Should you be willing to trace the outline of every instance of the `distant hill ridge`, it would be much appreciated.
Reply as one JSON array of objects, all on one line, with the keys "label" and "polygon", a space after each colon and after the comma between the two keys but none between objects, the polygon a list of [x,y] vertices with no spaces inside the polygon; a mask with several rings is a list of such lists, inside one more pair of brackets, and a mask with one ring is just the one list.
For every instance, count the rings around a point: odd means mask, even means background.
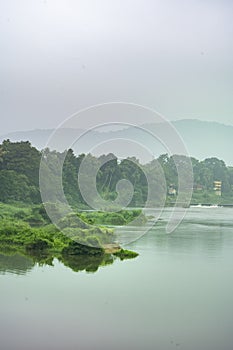
[{"label": "distant hill ridge", "polygon": [[[233,142],[233,126],[223,124],[216,122],[202,121],[195,119],[184,119],[171,122],[183,139],[190,155],[198,159],[203,159],[211,157],[216,157],[224,160],[227,165],[233,165],[233,154],[232,150]],[[107,139],[111,134],[111,138],[126,138],[129,134],[133,140],[134,137],[144,144],[145,142],[145,136],[138,134],[136,128],[128,128],[128,129],[105,132],[92,132],[81,145],[81,148],[78,149],[78,153],[85,153],[89,145],[94,145]],[[54,129],[37,129],[37,130],[13,132],[5,135],[0,136],[0,143],[5,139],[9,139],[12,141],[30,141],[32,145],[39,149],[43,149]],[[64,139],[68,140],[75,135],[82,134],[84,130],[65,129],[61,129],[60,132]],[[156,148],[153,153],[158,156],[159,154],[164,153],[164,149],[158,144],[156,147],[150,144],[150,141],[146,141],[148,142],[147,146],[149,149]],[[63,146],[61,142],[59,151],[61,151]]]}]

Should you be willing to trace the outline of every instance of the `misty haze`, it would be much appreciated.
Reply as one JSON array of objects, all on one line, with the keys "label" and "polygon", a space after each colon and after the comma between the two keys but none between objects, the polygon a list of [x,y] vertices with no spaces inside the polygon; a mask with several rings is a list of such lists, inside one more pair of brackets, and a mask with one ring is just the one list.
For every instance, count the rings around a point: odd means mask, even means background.
[{"label": "misty haze", "polygon": [[191,0],[187,2],[180,0],[101,0],[0,0],[1,63],[0,68],[0,275],[1,283],[0,350],[116,350],[165,350],[174,349],[197,350],[233,350],[232,280],[233,266],[233,48],[233,2],[229,0]]}]

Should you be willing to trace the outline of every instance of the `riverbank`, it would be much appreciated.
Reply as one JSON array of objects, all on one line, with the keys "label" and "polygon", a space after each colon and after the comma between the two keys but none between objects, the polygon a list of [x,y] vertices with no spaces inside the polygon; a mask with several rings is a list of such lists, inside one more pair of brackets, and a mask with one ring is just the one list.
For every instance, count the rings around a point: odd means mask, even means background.
[{"label": "riverbank", "polygon": [[[57,228],[51,223],[43,206],[39,205],[30,207],[23,204],[17,203],[13,205],[0,203],[0,248],[8,249],[14,251],[18,251],[24,254],[46,256],[54,256],[60,258],[66,256],[90,256],[94,257],[108,255],[117,255],[121,258],[132,258],[137,256],[137,253],[126,251],[114,242],[116,238],[113,229],[102,225],[101,226],[88,223],[97,221],[104,218],[110,224],[117,224],[117,216],[121,225],[123,219],[126,223],[128,219],[140,214],[141,210],[125,211],[118,213],[104,213],[99,214],[95,212],[86,214],[74,213],[69,215],[61,220],[60,225],[62,231]],[[55,211],[56,205],[51,204]]]}]

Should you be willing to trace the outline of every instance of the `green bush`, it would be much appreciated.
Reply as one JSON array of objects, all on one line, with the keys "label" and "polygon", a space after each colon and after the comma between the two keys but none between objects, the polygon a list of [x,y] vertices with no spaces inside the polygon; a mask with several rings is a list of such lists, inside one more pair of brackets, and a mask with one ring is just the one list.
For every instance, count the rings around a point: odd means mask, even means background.
[{"label": "green bush", "polygon": [[130,259],[137,257],[139,254],[135,252],[127,250],[121,249],[121,250],[113,254],[113,255],[118,257],[121,259],[119,260]]},{"label": "green bush", "polygon": [[77,214],[81,220],[89,224],[98,225],[125,225],[130,223],[136,219],[137,217],[140,218],[137,223],[140,224],[145,223],[147,220],[145,216],[142,212],[141,210],[121,210],[117,212],[104,212],[100,211],[94,212],[82,212]]},{"label": "green bush", "polygon": [[36,238],[34,241],[25,245],[27,251],[30,250],[36,250],[38,251],[45,250],[51,247],[51,243],[46,240],[40,239],[41,238]]},{"label": "green bush", "polygon": [[86,240],[83,240],[82,242],[83,244],[73,241],[69,243],[67,247],[63,248],[62,253],[62,255],[91,255],[96,256],[105,254],[103,248],[96,248],[88,246],[88,244]]}]

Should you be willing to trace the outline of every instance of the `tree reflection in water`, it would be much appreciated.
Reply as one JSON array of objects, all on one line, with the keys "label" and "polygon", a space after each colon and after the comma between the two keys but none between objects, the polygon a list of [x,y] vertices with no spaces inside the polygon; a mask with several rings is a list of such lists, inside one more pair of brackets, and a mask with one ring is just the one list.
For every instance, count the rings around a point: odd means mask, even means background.
[{"label": "tree reflection in water", "polygon": [[100,266],[105,266],[113,263],[116,258],[109,254],[106,254],[98,256],[65,255],[57,254],[59,255],[49,253],[49,254],[37,252],[31,252],[29,253],[13,251],[9,249],[0,250],[0,274],[12,273],[20,275],[25,274],[31,271],[36,264],[42,266],[44,265],[53,266],[53,262],[55,258],[56,258],[66,266],[76,272],[85,271],[89,273],[93,273],[97,271]]}]

